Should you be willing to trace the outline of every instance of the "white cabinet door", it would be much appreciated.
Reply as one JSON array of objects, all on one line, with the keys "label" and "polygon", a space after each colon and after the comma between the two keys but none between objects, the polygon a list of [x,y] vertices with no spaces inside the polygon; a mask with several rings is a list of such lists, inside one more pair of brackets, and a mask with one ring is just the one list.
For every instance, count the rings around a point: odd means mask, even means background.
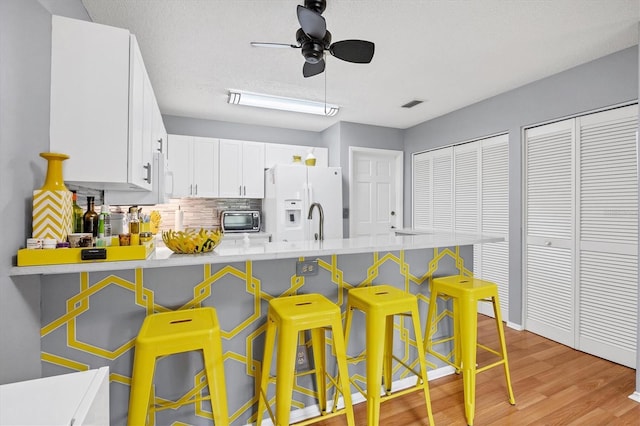
[{"label": "white cabinet door", "polygon": [[219,192],[218,183],[218,149],[219,140],[215,139],[199,137],[194,137],[192,144],[192,167],[193,173],[193,195],[197,197],[218,197]]},{"label": "white cabinet door", "polygon": [[128,165],[129,105],[129,52],[130,34],[127,30],[52,15],[52,26],[51,89],[50,126],[50,151],[69,154],[71,159],[65,162],[64,177],[66,181],[75,183],[120,181],[126,186]]},{"label": "white cabinet door", "polygon": [[192,136],[170,135],[168,137],[169,168],[173,177],[173,181],[171,193],[174,198],[192,197],[192,182],[193,178],[192,165]]},{"label": "white cabinet door", "polygon": [[219,196],[229,198],[264,198],[264,144],[256,142],[220,139],[220,151],[219,183],[220,187]]},{"label": "white cabinet door", "polygon": [[154,98],[153,93],[140,50],[135,38],[130,36],[130,62],[131,66],[129,100],[130,104],[129,133],[129,181],[140,188],[151,189],[152,163],[152,115]]},{"label": "white cabinet door", "polygon": [[238,141],[221,139],[219,143],[219,160],[220,164],[219,171],[219,196],[225,198],[242,197],[242,142]]},{"label": "white cabinet door", "polygon": [[260,198],[264,198],[264,155],[265,149],[263,143],[255,142],[243,142],[243,157],[242,161],[243,197],[256,199]]},{"label": "white cabinet door", "polygon": [[150,179],[153,160],[150,140],[151,136],[148,111],[151,100],[145,101],[145,87],[149,82],[137,43],[127,30],[53,15],[52,22],[50,136],[50,150],[70,155],[70,160],[65,163],[65,181],[94,189],[152,190]]},{"label": "white cabinet door", "polygon": [[154,152],[158,152],[163,155],[166,165],[168,165],[168,151],[167,132],[164,125],[162,116],[154,94],[154,98],[152,114],[152,127],[153,129],[152,146]]},{"label": "white cabinet door", "polygon": [[178,135],[169,135],[169,159],[170,169],[173,175],[172,197],[176,198],[191,197],[213,198],[218,196],[218,139]]}]

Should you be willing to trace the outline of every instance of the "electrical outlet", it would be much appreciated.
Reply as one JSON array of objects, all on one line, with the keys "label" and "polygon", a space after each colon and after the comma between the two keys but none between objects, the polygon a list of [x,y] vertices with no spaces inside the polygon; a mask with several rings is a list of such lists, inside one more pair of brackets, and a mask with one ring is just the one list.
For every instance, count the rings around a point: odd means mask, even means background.
[{"label": "electrical outlet", "polygon": [[296,359],[296,371],[302,371],[309,370],[310,367],[309,364],[308,354],[306,345],[298,345]]},{"label": "electrical outlet", "polygon": [[318,260],[304,260],[302,261],[297,261],[296,266],[296,275],[300,276],[304,276],[317,275],[318,273]]}]

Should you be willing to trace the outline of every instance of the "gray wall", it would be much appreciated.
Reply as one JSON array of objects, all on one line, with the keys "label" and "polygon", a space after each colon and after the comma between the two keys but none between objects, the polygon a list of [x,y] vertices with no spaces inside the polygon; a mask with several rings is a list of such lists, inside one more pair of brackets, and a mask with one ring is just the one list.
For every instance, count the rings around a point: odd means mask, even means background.
[{"label": "gray wall", "polygon": [[510,279],[509,300],[509,321],[516,324],[522,324],[523,309],[522,304],[522,199],[522,129],[530,125],[586,112],[612,105],[637,100],[638,96],[638,47],[635,46],[535,82],[418,125],[406,130],[404,139],[405,159],[405,224],[411,223],[411,153],[417,152],[479,138],[488,135],[505,132],[509,132],[509,156],[510,226],[509,275]]},{"label": "gray wall", "polygon": [[0,5],[0,190],[1,213],[5,224],[0,252],[0,384],[41,377],[40,346],[40,276],[13,278],[8,275],[8,270],[15,262],[15,249],[24,246],[26,236],[31,234],[32,191],[43,185],[46,171],[46,162],[38,153],[48,151],[49,139],[51,13],[59,13],[81,19],[89,19],[79,0],[1,0]]},{"label": "gray wall", "polygon": [[33,190],[42,186],[47,162],[37,155],[47,150],[49,129],[49,107],[51,24],[51,15],[35,1],[8,0],[0,2],[0,196],[2,206],[2,215],[5,226],[3,230],[3,242],[0,246],[0,260],[3,269],[0,278],[0,384],[22,379],[40,377],[41,372],[40,355],[40,281],[38,276],[12,280],[8,275],[8,270],[15,258],[15,248],[25,245],[25,236],[31,234],[31,195]]}]

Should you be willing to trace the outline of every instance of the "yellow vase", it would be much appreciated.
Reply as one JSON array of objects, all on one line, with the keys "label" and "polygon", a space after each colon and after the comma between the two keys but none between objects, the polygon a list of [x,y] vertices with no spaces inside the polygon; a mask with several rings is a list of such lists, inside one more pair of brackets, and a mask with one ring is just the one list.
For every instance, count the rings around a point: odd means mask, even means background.
[{"label": "yellow vase", "polygon": [[40,153],[40,156],[48,160],[47,171],[44,185],[38,190],[33,190],[33,209],[32,234],[33,238],[50,238],[59,241],[66,241],[68,234],[72,232],[72,193],[64,186],[62,162],[70,157],[66,154],[54,153]]}]

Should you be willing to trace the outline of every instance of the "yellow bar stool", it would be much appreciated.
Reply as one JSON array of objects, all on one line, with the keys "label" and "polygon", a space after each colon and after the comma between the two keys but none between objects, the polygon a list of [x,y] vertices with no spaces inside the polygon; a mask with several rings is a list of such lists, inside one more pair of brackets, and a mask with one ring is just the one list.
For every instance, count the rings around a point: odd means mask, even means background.
[{"label": "yellow bar stool", "polygon": [[[430,424],[434,425],[429,393],[426,364],[416,296],[389,285],[368,286],[349,290],[346,315],[345,340],[348,344],[354,308],[365,313],[366,347],[364,355],[348,358],[348,363],[356,363],[366,359],[366,391],[353,378],[349,379],[367,400],[367,426],[375,426],[379,425],[380,404],[385,401],[418,390],[423,390]],[[416,372],[393,354],[393,342],[394,320],[395,315],[411,317],[414,331],[420,367],[420,371]],[[416,386],[399,391],[392,392],[392,365],[394,359],[417,376]],[[382,377],[385,393],[381,396],[380,387]]]},{"label": "yellow bar stool", "polygon": [[[128,417],[128,426],[145,426],[149,407],[154,411],[167,408],[175,408],[180,405],[191,404],[204,400],[211,400],[214,421],[216,426],[229,425],[220,328],[215,309],[210,307],[203,307],[148,315],[144,320],[135,344],[135,351]],[[209,396],[202,398],[192,399],[180,404],[174,403],[169,407],[150,407],[150,397],[154,374],[156,358],[163,356],[194,350],[202,351],[209,392]]]},{"label": "yellow bar stool", "polygon": [[[511,384],[504,332],[499,303],[498,290],[495,283],[471,277],[461,276],[448,276],[433,279],[424,340],[426,353],[431,354],[462,372],[464,393],[465,414],[468,425],[473,425],[475,409],[475,394],[476,374],[497,366],[503,365],[505,374],[509,401],[514,406],[515,400]],[[500,342],[500,352],[477,342],[477,305],[478,301],[491,302],[493,307],[496,324]],[[434,323],[437,307],[437,301],[438,297],[443,298],[449,297],[453,299],[453,316],[454,320],[453,335],[434,341],[432,337],[436,330]],[[499,360],[480,368],[476,366],[477,346],[498,356]],[[433,349],[433,346],[447,341],[454,341],[454,358],[453,362]]]},{"label": "yellow bar stool", "polygon": [[[299,375],[316,373],[317,397],[322,415],[298,423],[298,425],[306,425],[339,415],[346,414],[348,426],[354,426],[355,422],[349,384],[341,312],[338,306],[320,294],[306,294],[271,299],[269,305],[264,353],[258,402],[257,426],[261,425],[263,414],[267,409],[274,424],[278,426],[289,425],[294,378]],[[295,369],[299,332],[311,330],[311,336],[315,369],[296,374]],[[326,370],[325,329],[331,329],[338,371],[334,378]],[[268,384],[275,381],[275,419],[267,397]],[[335,387],[332,409],[329,413],[327,406],[327,378]],[[270,371],[277,336],[277,352],[276,377],[270,377]],[[337,410],[338,392],[343,396],[344,408]]]}]

